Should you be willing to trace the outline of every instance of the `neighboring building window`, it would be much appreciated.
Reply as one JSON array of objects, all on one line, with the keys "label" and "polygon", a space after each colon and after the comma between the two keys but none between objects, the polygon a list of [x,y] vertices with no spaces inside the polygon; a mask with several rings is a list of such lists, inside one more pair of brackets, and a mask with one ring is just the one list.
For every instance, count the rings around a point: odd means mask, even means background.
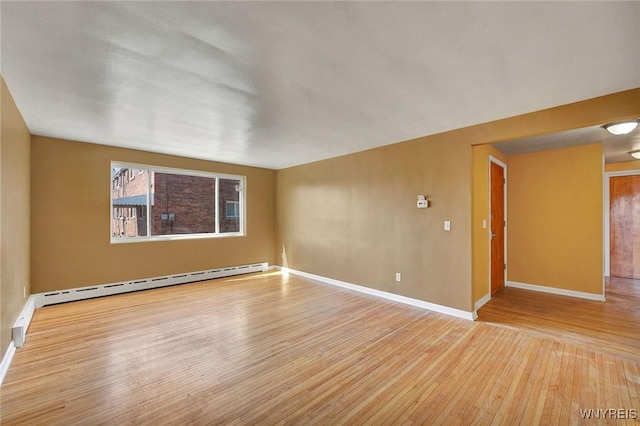
[{"label": "neighboring building window", "polygon": [[[111,226],[112,242],[173,238],[178,235],[182,237],[203,237],[243,235],[244,212],[243,191],[245,177],[158,167],[112,163]],[[124,178],[138,174],[136,180]]]},{"label": "neighboring building window", "polygon": [[226,217],[229,218],[238,218],[240,215],[239,206],[239,202],[237,201],[226,201]]}]

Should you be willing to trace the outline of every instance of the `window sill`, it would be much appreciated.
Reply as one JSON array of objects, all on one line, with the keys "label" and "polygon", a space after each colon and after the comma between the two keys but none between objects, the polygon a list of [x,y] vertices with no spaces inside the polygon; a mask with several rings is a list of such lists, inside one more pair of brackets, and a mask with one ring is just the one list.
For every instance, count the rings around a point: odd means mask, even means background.
[{"label": "window sill", "polygon": [[129,237],[117,238],[111,237],[110,242],[112,244],[120,244],[135,243],[152,242],[186,240],[209,239],[214,239],[236,237],[242,237],[247,236],[243,233],[236,232],[232,233],[212,234],[186,234],[164,235],[145,237]]}]

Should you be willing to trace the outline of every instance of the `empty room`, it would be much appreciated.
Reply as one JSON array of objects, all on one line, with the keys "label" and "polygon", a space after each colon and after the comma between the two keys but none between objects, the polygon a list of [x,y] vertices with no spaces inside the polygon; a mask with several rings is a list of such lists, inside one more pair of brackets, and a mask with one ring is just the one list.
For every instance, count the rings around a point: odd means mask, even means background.
[{"label": "empty room", "polygon": [[150,424],[638,424],[640,418],[640,2],[181,2],[30,2],[1,1],[0,254],[0,424]]}]

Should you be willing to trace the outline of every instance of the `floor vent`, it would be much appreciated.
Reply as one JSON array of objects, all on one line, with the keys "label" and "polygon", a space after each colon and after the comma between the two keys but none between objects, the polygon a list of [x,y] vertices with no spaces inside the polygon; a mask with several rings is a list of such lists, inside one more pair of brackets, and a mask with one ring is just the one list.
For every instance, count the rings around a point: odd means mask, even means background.
[{"label": "floor vent", "polygon": [[206,280],[256,272],[264,272],[268,270],[268,263],[264,262],[254,264],[237,266],[220,269],[216,269],[182,274],[165,276],[94,286],[78,288],[61,291],[48,292],[36,294],[36,307],[39,307],[61,303],[136,291]]}]

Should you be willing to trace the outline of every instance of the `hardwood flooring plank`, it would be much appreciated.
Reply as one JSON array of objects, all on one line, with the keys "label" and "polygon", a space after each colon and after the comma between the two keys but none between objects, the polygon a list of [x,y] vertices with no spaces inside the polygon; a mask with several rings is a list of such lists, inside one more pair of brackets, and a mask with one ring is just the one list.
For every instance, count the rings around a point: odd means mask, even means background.
[{"label": "hardwood flooring plank", "polygon": [[[508,288],[494,296],[479,312],[480,321],[470,322],[281,273],[264,273],[171,287],[45,307],[35,312],[25,346],[17,350],[0,392],[0,421],[3,425],[136,424],[210,424],[214,425],[277,424],[477,424],[589,424],[610,422],[603,419],[588,422],[580,418],[580,409],[640,409],[640,345],[637,338],[640,327],[640,290],[627,281],[608,282],[607,302],[593,302]],[[621,424],[638,424],[638,420],[628,418]]]}]

